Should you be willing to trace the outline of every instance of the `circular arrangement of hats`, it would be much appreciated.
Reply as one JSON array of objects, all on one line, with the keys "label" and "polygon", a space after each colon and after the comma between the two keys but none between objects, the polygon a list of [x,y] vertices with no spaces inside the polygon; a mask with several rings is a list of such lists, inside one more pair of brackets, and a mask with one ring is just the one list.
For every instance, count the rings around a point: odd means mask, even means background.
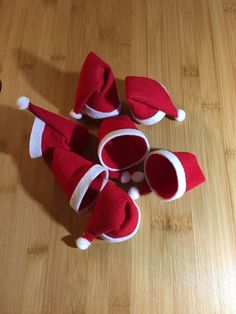
[{"label": "circular arrangement of hats", "polygon": [[[94,119],[103,119],[98,131],[98,147],[97,152],[100,164],[95,164],[84,157],[83,153],[89,142],[89,133],[87,128],[60,115],[48,111],[31,103],[28,97],[20,97],[17,101],[18,109],[31,111],[35,117],[29,141],[29,152],[31,158],[43,157],[57,181],[68,197],[70,206],[77,212],[88,208],[92,208],[88,222],[83,234],[76,242],[77,247],[82,250],[87,249],[95,238],[100,238],[108,242],[116,243],[125,241],[133,237],[139,228],[141,215],[135,200],[141,196],[152,192],[163,201],[171,201],[182,197],[185,192],[204,182],[205,178],[194,154],[187,152],[172,152],[168,150],[161,149],[150,152],[150,146],[148,140],[127,115],[120,115],[121,107],[114,76],[110,66],[91,51],[84,62],[77,87],[74,107],[70,114],[73,118],[81,119],[84,114]],[[186,112],[175,107],[165,87],[161,84],[147,77],[140,77],[128,76],[125,81],[126,93],[126,99],[132,116],[138,123],[149,125],[157,123],[167,115],[171,116],[178,121],[184,121]],[[138,186],[132,186],[127,193],[108,179],[125,184],[130,182],[139,183]],[[136,167],[143,162],[143,171]]]}]

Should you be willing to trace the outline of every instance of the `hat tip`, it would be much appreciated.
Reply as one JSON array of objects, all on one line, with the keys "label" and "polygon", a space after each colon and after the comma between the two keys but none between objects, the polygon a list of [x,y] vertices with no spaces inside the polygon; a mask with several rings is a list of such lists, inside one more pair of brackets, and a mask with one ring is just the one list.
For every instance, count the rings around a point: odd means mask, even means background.
[{"label": "hat tip", "polygon": [[130,188],[128,192],[129,196],[134,200],[136,200],[140,197],[140,193],[138,188],[134,186]]},{"label": "hat tip", "polygon": [[176,121],[180,122],[184,121],[186,116],[186,112],[182,109],[178,109],[177,111],[178,115],[175,119]]},{"label": "hat tip", "polygon": [[18,98],[16,102],[17,106],[19,110],[26,110],[28,108],[30,100],[29,98],[25,96],[22,96]]},{"label": "hat tip", "polygon": [[69,114],[72,118],[77,119],[77,120],[82,118],[82,114],[80,113],[75,113],[73,110],[69,112]]},{"label": "hat tip", "polygon": [[131,176],[129,171],[124,171],[121,176],[120,181],[121,183],[125,184],[130,182]]},{"label": "hat tip", "polygon": [[91,244],[91,242],[86,239],[87,238],[81,237],[76,240],[76,244],[77,248],[79,248],[81,250],[86,250]]},{"label": "hat tip", "polygon": [[143,181],[144,179],[144,173],[141,171],[135,171],[131,176],[132,181],[136,183],[139,183]]}]

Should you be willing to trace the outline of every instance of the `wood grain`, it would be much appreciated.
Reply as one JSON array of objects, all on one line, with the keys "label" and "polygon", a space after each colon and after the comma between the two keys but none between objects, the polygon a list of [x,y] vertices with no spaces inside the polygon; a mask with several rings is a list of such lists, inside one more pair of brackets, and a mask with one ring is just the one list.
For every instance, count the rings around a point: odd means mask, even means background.
[{"label": "wood grain", "polygon": [[[118,313],[147,314],[187,314],[236,313],[236,247],[235,243],[236,205],[236,111],[235,107],[236,91],[236,1],[205,0],[63,0],[0,0],[0,214],[1,227],[0,246],[0,313],[7,314],[59,313],[94,314]],[[188,193],[180,200],[170,203],[161,202],[151,195],[138,200],[142,213],[142,224],[136,237],[125,243],[114,245],[98,241],[86,252],[80,252],[74,246],[74,239],[81,234],[88,218],[88,213],[77,215],[70,209],[67,201],[42,160],[30,160],[28,152],[29,134],[33,120],[31,116],[16,110],[14,101],[18,96],[27,94],[36,104],[65,115],[72,107],[76,83],[83,60],[91,49],[110,63],[116,76],[120,97],[125,100],[124,79],[126,75],[147,75],[164,83],[170,92],[176,105],[185,108],[187,115],[186,121],[179,124],[167,119],[154,126],[139,126],[150,139],[152,148],[164,147],[173,150],[193,151],[197,156],[207,178],[206,184]],[[86,123],[93,134],[97,133],[98,122],[86,119]],[[89,153],[95,159],[97,141],[93,135]]]}]

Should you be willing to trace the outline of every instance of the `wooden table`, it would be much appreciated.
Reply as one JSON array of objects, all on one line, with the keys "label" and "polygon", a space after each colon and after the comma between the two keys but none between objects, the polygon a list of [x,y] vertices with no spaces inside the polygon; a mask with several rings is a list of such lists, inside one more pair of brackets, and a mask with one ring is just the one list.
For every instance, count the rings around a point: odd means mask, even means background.
[{"label": "wooden table", "polygon": [[[185,314],[236,313],[236,253],[235,249],[236,159],[236,1],[230,0],[225,2],[218,0],[69,0],[0,0],[0,79],[3,83],[0,98],[0,212],[1,231],[0,240],[0,314],[62,313],[91,314],[121,313],[144,314],[152,313],[169,314],[174,313]],[[125,100],[124,81],[125,75],[144,75],[159,80],[166,85],[176,105],[185,109],[188,115],[184,123],[179,123],[166,119],[153,126],[139,126],[149,138],[152,148],[167,148],[174,151],[191,151],[196,154],[206,176],[207,182],[173,203],[162,203],[153,194],[138,201],[142,214],[141,228],[135,238],[125,243],[114,245],[96,241],[88,251],[81,252],[74,248],[74,240],[82,231],[88,218],[88,212],[78,216],[69,206],[68,202],[42,159],[30,160],[28,151],[29,135],[33,120],[32,116],[15,108],[15,99],[22,95],[29,96],[33,102],[52,111],[66,115],[72,107],[75,88],[81,66],[86,55],[92,49],[111,65],[115,74],[120,95]],[[92,133],[96,135],[98,122],[84,119]],[[89,148],[90,154],[96,155],[96,142],[94,138]]]}]

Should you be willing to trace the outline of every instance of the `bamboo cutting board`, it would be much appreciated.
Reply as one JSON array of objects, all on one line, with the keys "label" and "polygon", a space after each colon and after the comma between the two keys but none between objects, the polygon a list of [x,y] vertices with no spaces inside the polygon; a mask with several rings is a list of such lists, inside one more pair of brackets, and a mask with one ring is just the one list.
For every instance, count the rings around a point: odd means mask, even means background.
[{"label": "bamboo cutting board", "polygon": [[[2,85],[0,96],[0,214],[1,229],[0,242],[0,314],[52,313],[101,314],[145,314],[187,314],[236,313],[236,252],[235,248],[236,164],[236,1],[205,0],[0,0],[0,78]],[[30,97],[33,102],[52,111],[66,115],[72,107],[75,88],[82,62],[90,50],[94,51],[111,65],[116,76],[120,97],[125,100],[124,81],[125,75],[141,75],[148,76],[165,83],[177,107],[183,107],[188,114],[183,124],[164,119],[157,125],[139,127],[149,138],[152,148],[167,148],[174,151],[190,151],[196,154],[207,179],[206,183],[188,193],[182,199],[169,203],[162,203],[154,195],[147,196],[138,201],[142,214],[141,228],[135,238],[125,243],[114,245],[96,241],[87,252],[81,252],[73,247],[75,238],[81,234],[88,218],[88,212],[78,216],[69,207],[66,199],[42,160],[30,160],[28,152],[29,136],[34,117],[18,111],[15,107],[15,99],[23,94]],[[97,133],[98,122],[85,119],[86,123],[93,134]],[[96,138],[93,136],[88,155],[96,155]]]}]

